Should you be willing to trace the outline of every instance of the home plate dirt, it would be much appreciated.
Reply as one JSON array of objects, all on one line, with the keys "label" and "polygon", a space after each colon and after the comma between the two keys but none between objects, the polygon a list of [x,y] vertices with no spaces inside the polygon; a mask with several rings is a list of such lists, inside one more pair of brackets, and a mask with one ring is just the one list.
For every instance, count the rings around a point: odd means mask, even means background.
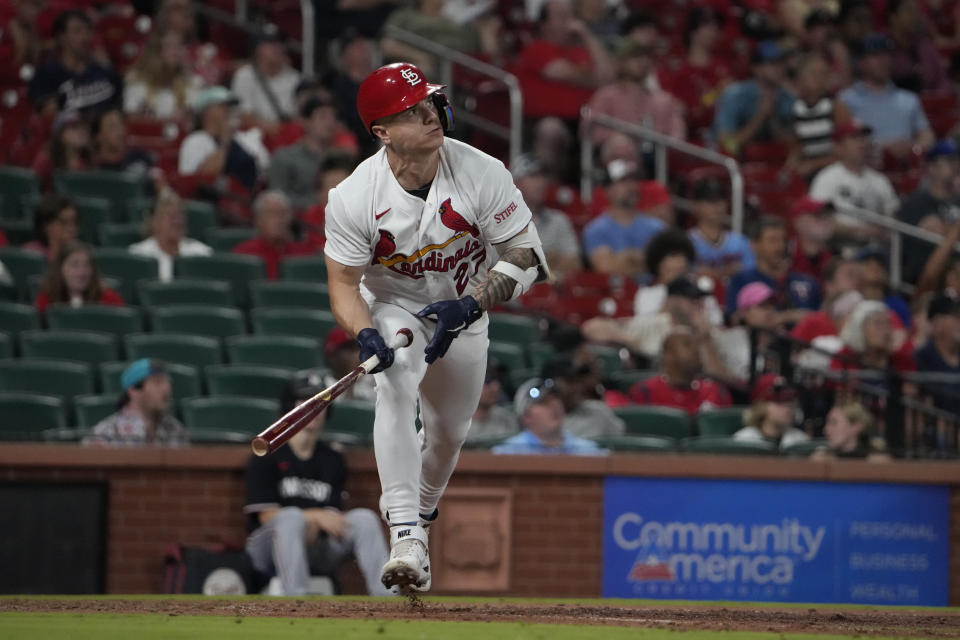
[{"label": "home plate dirt", "polygon": [[655,628],[756,631],[934,638],[960,638],[960,611],[914,610],[894,608],[848,609],[806,607],[784,608],[771,607],[690,605],[634,606],[568,603],[564,604],[541,604],[510,600],[475,602],[431,599],[353,600],[346,598],[307,599],[244,598],[238,599],[204,598],[157,598],[139,599],[35,598],[0,598],[0,611],[31,612],[197,615],[244,617],[356,618],[505,622],[630,626]]}]

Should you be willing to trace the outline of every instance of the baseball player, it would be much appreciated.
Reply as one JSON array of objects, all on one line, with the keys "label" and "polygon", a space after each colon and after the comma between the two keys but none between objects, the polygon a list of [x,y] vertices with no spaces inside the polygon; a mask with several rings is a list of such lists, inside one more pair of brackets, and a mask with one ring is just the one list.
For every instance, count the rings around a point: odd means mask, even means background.
[{"label": "baseball player", "polygon": [[[437,505],[456,463],[483,386],[488,345],[486,312],[497,304],[520,295],[550,274],[532,217],[504,164],[468,145],[444,136],[453,126],[453,114],[440,85],[430,84],[415,65],[397,62],[372,72],[359,87],[357,105],[363,124],[384,146],[330,192],[326,214],[326,258],[332,307],[339,324],[358,339],[361,360],[377,354],[374,444],[382,491],[381,510],[390,527],[391,554],[381,573],[382,584],[405,592],[429,590],[430,580],[427,527],[437,516]],[[394,353],[383,340],[407,326],[415,335],[411,347]],[[414,429],[418,399],[423,428],[418,436]]]}]

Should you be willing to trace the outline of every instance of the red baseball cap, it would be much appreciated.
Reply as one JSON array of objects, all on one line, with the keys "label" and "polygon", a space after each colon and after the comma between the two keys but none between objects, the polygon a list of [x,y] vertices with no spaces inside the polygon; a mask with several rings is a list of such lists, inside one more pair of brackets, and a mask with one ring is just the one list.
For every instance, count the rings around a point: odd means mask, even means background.
[{"label": "red baseball cap", "polygon": [[833,136],[835,141],[839,141],[856,134],[863,135],[870,135],[873,131],[871,127],[856,120],[848,120],[835,125]]},{"label": "red baseball cap", "polygon": [[784,377],[776,374],[763,374],[754,384],[751,393],[751,402],[764,401],[790,401],[796,399],[798,394],[796,388],[789,383]]},{"label": "red baseball cap", "polygon": [[342,328],[337,326],[328,333],[325,339],[324,346],[324,352],[325,358],[330,358],[335,351],[344,345],[354,341],[347,332]]},{"label": "red baseball cap", "polygon": [[803,215],[828,213],[833,207],[832,203],[811,198],[810,196],[804,196],[795,202],[791,210],[791,217],[795,218]]},{"label": "red baseball cap", "polygon": [[357,108],[365,127],[369,130],[375,120],[401,112],[415,105],[430,95],[444,88],[444,85],[428,83],[424,74],[419,68],[409,62],[399,62],[380,67],[365,78],[358,89],[357,100]]},{"label": "red baseball cap", "polygon": [[647,180],[640,183],[640,192],[639,201],[637,205],[640,210],[646,210],[664,204],[669,204],[672,200],[671,194],[664,185],[657,181],[653,180]]}]

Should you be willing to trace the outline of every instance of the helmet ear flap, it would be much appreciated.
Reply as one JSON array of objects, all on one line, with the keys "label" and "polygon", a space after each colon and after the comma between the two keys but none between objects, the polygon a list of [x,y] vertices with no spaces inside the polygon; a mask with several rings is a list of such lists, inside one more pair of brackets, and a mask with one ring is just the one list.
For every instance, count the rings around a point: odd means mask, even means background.
[{"label": "helmet ear flap", "polygon": [[448,99],[444,93],[436,90],[431,96],[432,101],[438,113],[439,119],[444,132],[447,133],[452,132],[455,128],[455,119],[452,107]]}]

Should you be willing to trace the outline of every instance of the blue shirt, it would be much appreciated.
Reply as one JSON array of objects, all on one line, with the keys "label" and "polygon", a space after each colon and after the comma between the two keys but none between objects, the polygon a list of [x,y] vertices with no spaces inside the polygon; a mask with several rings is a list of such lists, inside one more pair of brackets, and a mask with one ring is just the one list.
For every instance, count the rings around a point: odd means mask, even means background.
[{"label": "blue shirt", "polygon": [[712,244],[699,233],[696,229],[692,229],[688,235],[695,248],[697,264],[711,268],[722,268],[738,261],[743,269],[751,269],[756,265],[749,241],[742,234],[730,232],[725,233],[719,245]]},{"label": "blue shirt", "polygon": [[[931,339],[926,344],[914,351],[913,357],[919,371],[933,373],[960,374],[960,367],[955,367],[945,361]],[[932,395],[935,407],[956,413],[960,413],[960,384],[949,382],[938,383],[932,382],[923,382],[923,392]]]},{"label": "blue shirt", "polygon": [[493,447],[492,452],[496,454],[514,454],[521,455],[544,454],[591,455],[607,455],[608,450],[600,448],[597,444],[589,440],[576,437],[564,432],[562,445],[558,447],[546,447],[540,439],[527,430],[525,430],[500,444]]},{"label": "blue shirt", "polygon": [[[741,129],[752,119],[760,98],[761,90],[757,80],[750,79],[727,86],[716,103],[714,128],[717,135],[731,134]],[[795,99],[793,94],[781,87],[777,93],[774,115],[781,128],[789,128],[792,123],[792,109]],[[754,138],[758,140],[769,140],[773,137],[768,123],[764,123]]]},{"label": "blue shirt", "polygon": [[779,282],[762,273],[755,268],[739,272],[733,276],[727,289],[727,296],[726,305],[728,313],[734,313],[736,309],[736,299],[741,289],[748,284],[758,281],[766,284],[777,293],[776,303],[778,309],[803,309],[818,310],[822,301],[819,286],[815,280],[807,275],[790,272],[783,282]]},{"label": "blue shirt", "polygon": [[892,83],[879,92],[869,88],[862,82],[858,82],[839,93],[839,97],[846,105],[857,120],[873,129],[873,139],[881,144],[898,140],[912,140],[919,132],[931,128],[917,94],[895,87]]},{"label": "blue shirt", "polygon": [[585,251],[588,256],[595,250],[605,246],[618,253],[628,249],[634,249],[643,250],[654,236],[665,228],[665,224],[660,219],[645,215],[637,215],[629,225],[624,226],[615,221],[607,212],[588,223],[583,232],[583,236]]}]

